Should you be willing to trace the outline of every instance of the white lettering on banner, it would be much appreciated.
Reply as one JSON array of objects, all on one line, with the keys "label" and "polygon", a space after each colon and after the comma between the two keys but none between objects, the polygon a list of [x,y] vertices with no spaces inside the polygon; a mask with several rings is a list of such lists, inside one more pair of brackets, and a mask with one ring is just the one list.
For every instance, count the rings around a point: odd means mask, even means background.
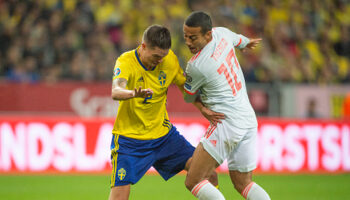
[{"label": "white lettering on banner", "polygon": [[302,127],[302,133],[304,136],[306,140],[307,144],[307,155],[308,161],[307,159],[308,169],[310,169],[312,171],[317,170],[319,166],[319,146],[318,144],[319,142],[322,129],[323,128],[319,125],[306,125]]},{"label": "white lettering on banner", "polygon": [[340,149],[338,141],[340,137],[339,134],[339,128],[333,125],[327,125],[323,130],[321,143],[323,150],[324,148],[325,153],[322,157],[322,164],[326,169],[330,171],[334,171],[338,169],[341,165],[341,149]]},{"label": "white lettering on banner", "polygon": [[113,125],[109,123],[105,123],[103,124],[102,124],[99,130],[98,138],[97,139],[97,143],[95,149],[95,161],[97,165],[96,166],[96,170],[102,170],[105,168],[106,164],[106,163],[110,164],[110,147],[112,136],[111,131],[112,133]]},{"label": "white lettering on banner", "polygon": [[[16,170],[43,171],[48,169],[52,165],[57,171],[68,171],[74,169],[81,171],[91,171],[102,170],[106,165],[110,163],[110,153],[109,149],[111,138],[112,124],[108,123],[102,124],[100,127],[94,154],[88,155],[86,151],[86,129],[84,124],[78,123],[71,125],[67,123],[60,122],[54,125],[51,131],[47,124],[34,122],[26,124],[20,123],[14,125],[14,130],[9,123],[4,123],[0,124],[0,169],[4,171]],[[13,161],[14,166],[11,165]]]},{"label": "white lettering on banner", "polygon": [[342,136],[341,140],[342,147],[342,151],[343,169],[346,171],[350,171],[350,131],[348,126],[342,126]]},{"label": "white lettering on banner", "polygon": [[118,105],[118,101],[114,101],[110,96],[89,96],[89,92],[88,89],[84,88],[79,88],[72,91],[70,98],[70,104],[73,110],[80,116],[97,116],[112,117],[116,116],[117,109]]},{"label": "white lettering on banner", "polygon": [[74,153],[73,153],[75,149],[73,145],[72,146],[73,134],[72,126],[68,123],[60,122],[54,126],[52,130],[55,152],[56,152],[55,157],[53,160],[53,166],[60,171],[68,171],[72,169],[73,167],[75,157]]},{"label": "white lettering on banner", "polygon": [[302,137],[299,125],[292,124],[290,125],[289,125],[285,128],[284,145],[286,152],[285,156],[284,157],[284,167],[291,171],[296,171],[300,170],[303,166],[305,162],[305,153],[304,148],[299,142],[302,138]]},{"label": "white lettering on banner", "polygon": [[26,137],[25,138],[26,132],[26,128],[24,123],[18,123],[15,127],[14,131],[9,123],[4,123],[0,125],[0,162],[0,169],[7,171],[11,170],[12,168],[11,164],[12,160],[16,168],[21,171],[25,170],[26,166],[26,161],[27,157],[26,152],[27,152]]},{"label": "white lettering on banner", "polygon": [[[105,122],[97,123],[93,129],[98,131],[93,136],[94,140],[88,138],[87,131],[88,125],[81,122],[72,123],[60,122],[50,125],[38,122],[28,122],[24,123],[20,122],[12,124],[5,122],[0,122],[0,171],[44,171],[50,169],[64,172],[73,170],[82,171],[96,171],[110,169],[110,153],[111,131],[113,127],[113,123]],[[322,124],[295,124],[291,123],[285,126],[271,123],[265,124],[260,125],[258,136],[258,164],[260,171],[296,171],[303,170],[314,171],[323,170],[332,172],[335,171],[350,171],[350,131],[348,125]],[[207,128],[201,123],[195,122],[190,124],[180,123],[175,124],[181,134],[196,147]],[[226,160],[218,169],[221,171],[228,171]],[[92,150],[88,154],[87,149]]]},{"label": "white lettering on banner", "polygon": [[281,127],[276,125],[265,125],[260,128],[261,137],[260,135],[261,143],[259,146],[263,149],[262,150],[260,155],[262,158],[260,159],[261,165],[261,167],[263,171],[267,170],[273,167],[275,169],[279,171],[283,169],[282,156],[283,144]]},{"label": "white lettering on banner", "polygon": [[84,125],[80,123],[73,125],[74,132],[73,135],[73,141],[75,148],[75,156],[76,166],[77,170],[81,171],[85,171],[94,170],[96,167],[96,163],[93,155],[87,155],[86,152],[86,130]]},{"label": "white lettering on banner", "polygon": [[[28,140],[28,166],[30,170],[35,171],[39,171],[44,170],[48,168],[53,157],[53,150],[52,146],[53,146],[49,128],[45,124],[39,123],[30,123],[27,127],[28,137],[27,142]],[[39,142],[41,145],[41,151],[39,148]]]}]

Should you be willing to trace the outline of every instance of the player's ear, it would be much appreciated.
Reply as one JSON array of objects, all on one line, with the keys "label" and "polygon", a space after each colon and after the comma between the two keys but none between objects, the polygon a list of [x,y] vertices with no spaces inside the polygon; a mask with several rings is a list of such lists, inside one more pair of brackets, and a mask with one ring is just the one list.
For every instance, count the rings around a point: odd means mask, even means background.
[{"label": "player's ear", "polygon": [[145,49],[147,47],[146,43],[142,42],[141,45],[142,49]]},{"label": "player's ear", "polygon": [[205,36],[206,39],[210,41],[212,37],[212,31],[211,30],[207,32],[206,32],[204,36]]}]

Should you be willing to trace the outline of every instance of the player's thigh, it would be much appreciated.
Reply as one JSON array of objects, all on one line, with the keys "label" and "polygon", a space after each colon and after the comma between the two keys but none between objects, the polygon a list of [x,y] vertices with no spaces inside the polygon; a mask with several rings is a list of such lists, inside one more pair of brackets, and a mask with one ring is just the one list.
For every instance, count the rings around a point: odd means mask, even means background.
[{"label": "player's thigh", "polygon": [[222,122],[215,125],[210,125],[204,137],[201,138],[201,142],[205,150],[221,165],[227,157],[228,158],[231,153],[236,149],[238,145],[245,135],[245,132],[238,130],[232,124],[231,120],[223,120]]},{"label": "player's thigh", "polygon": [[227,159],[228,163],[228,167],[230,171],[249,172],[255,169],[256,168],[257,158],[257,152],[256,143],[257,131],[256,127],[251,129],[241,130],[236,130],[234,131],[240,132],[245,131],[244,136],[241,141],[237,144],[236,148],[230,153]]},{"label": "player's thigh", "polygon": [[[136,184],[140,180],[155,161],[155,153],[152,149],[152,145],[149,145],[150,141],[144,141],[128,138],[119,135],[117,139],[114,138],[115,148],[112,149],[111,154],[112,171],[110,183],[111,188],[118,186],[122,186],[132,184]],[[145,151],[143,147],[149,147]]]},{"label": "player's thigh", "polygon": [[209,177],[218,165],[217,161],[206,151],[201,143],[197,146],[192,158],[190,167],[188,171],[185,184],[190,189],[192,189],[196,184],[205,179],[208,179]]},{"label": "player's thigh", "polygon": [[109,200],[127,200],[129,199],[130,189],[130,183],[129,185],[117,186],[116,186],[112,188],[111,189],[110,193]]},{"label": "player's thigh", "polygon": [[171,131],[168,135],[168,139],[158,148],[156,150],[156,162],[152,165],[164,179],[167,180],[176,174],[184,170],[188,169],[189,163],[189,159],[190,160],[194,152],[195,148],[177,131],[175,127]]},{"label": "player's thigh", "polygon": [[[228,158],[227,157],[229,170],[231,180],[235,187],[237,191],[241,193],[244,189],[252,180],[252,172],[256,167],[257,158],[256,141],[257,133],[256,128],[251,129],[247,129],[242,140],[238,144],[234,151],[230,154]],[[234,130],[237,131],[244,131],[242,130]]]}]

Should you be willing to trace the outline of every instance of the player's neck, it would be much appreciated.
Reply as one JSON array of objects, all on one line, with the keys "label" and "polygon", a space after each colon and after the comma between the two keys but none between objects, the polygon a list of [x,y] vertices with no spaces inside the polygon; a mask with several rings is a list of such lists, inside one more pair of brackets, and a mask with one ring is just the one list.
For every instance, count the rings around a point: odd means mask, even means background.
[{"label": "player's neck", "polygon": [[151,70],[153,68],[151,67],[146,64],[145,63],[143,60],[142,51],[141,47],[142,48],[141,46],[140,48],[136,49],[136,51],[140,60],[140,61],[145,68],[147,68],[147,70]]},{"label": "player's neck", "polygon": [[212,35],[205,41],[207,41],[203,48],[202,49],[209,44],[212,40]]}]

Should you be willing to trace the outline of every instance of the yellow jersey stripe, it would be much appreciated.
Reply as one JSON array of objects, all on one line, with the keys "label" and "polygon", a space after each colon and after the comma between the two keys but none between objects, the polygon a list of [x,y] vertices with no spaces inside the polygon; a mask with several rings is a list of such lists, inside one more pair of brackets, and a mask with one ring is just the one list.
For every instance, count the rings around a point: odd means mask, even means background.
[{"label": "yellow jersey stripe", "polygon": [[111,180],[111,185],[109,186],[114,187],[115,185],[116,176],[117,166],[117,159],[118,155],[117,150],[119,149],[119,145],[118,141],[119,139],[119,135],[115,135],[114,138],[114,143],[115,147],[112,151],[111,153],[112,157],[112,167],[113,167],[112,171]]},{"label": "yellow jersey stripe", "polygon": [[168,127],[169,129],[173,126],[172,125],[170,122],[164,121],[162,125]]}]

